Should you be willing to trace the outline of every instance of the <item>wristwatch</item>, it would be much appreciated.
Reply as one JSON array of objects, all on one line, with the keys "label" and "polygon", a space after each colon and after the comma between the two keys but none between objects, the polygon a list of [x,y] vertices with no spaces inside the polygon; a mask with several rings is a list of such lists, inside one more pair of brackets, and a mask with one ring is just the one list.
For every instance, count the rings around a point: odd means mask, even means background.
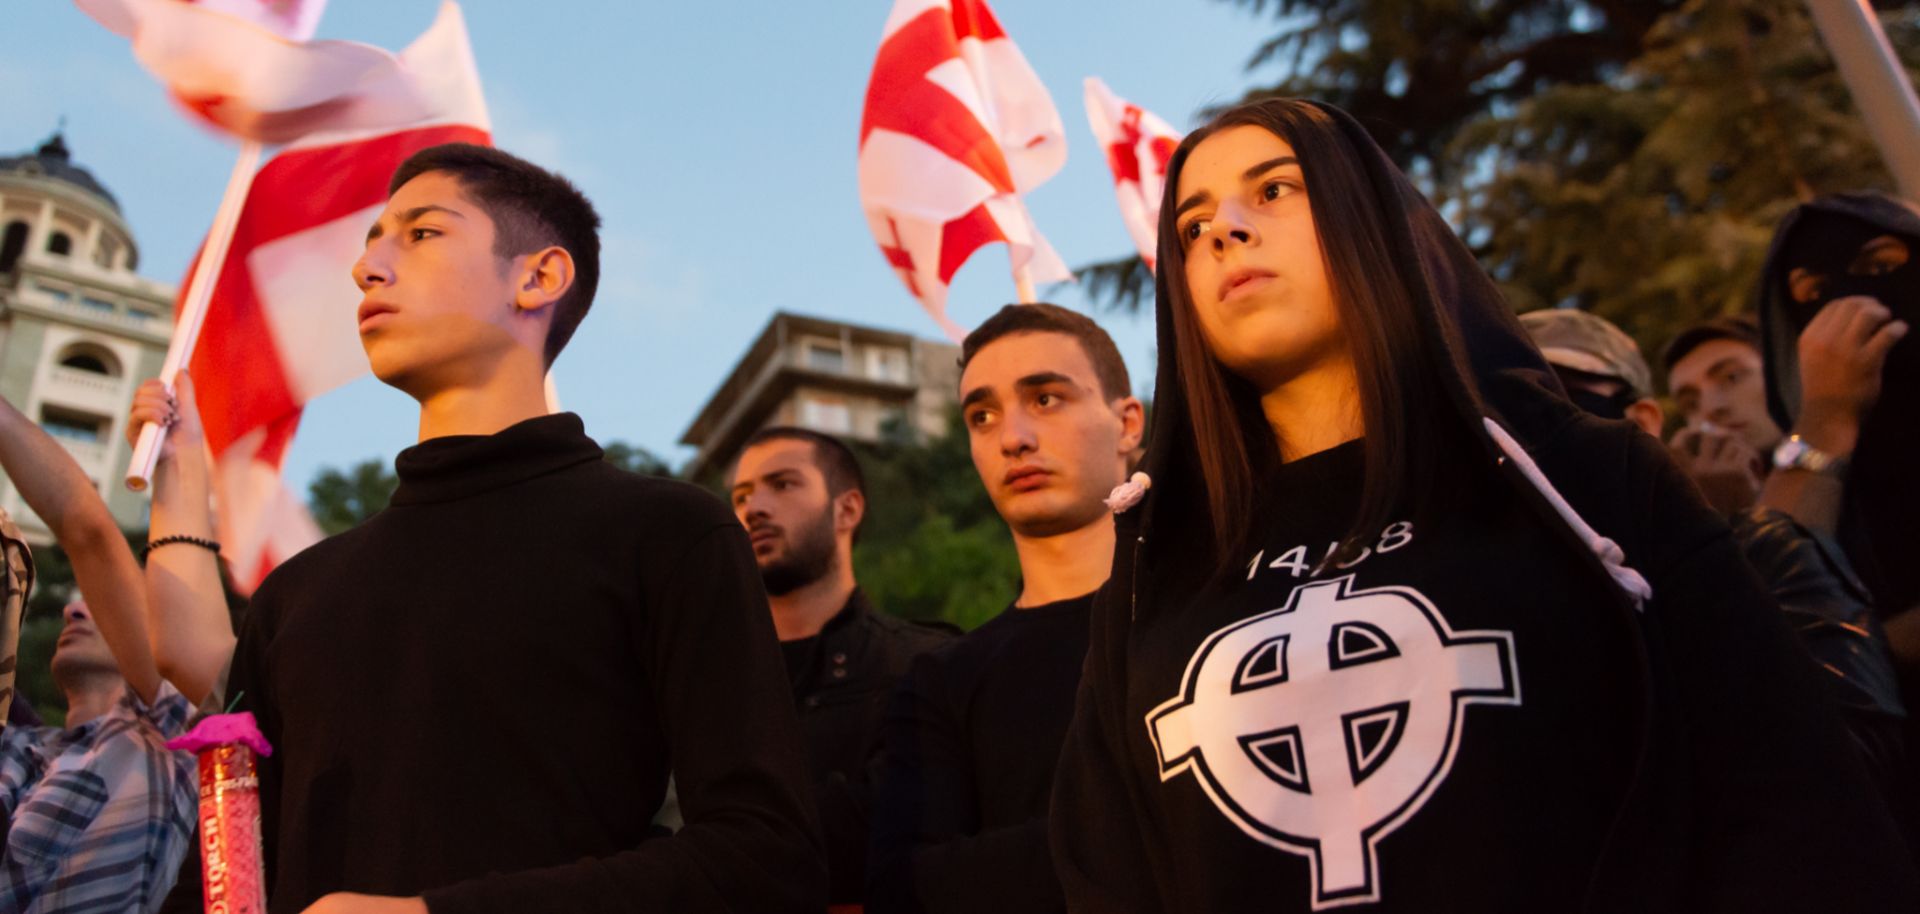
[{"label": "wristwatch", "polygon": [[1776,446],[1771,457],[1774,469],[1797,469],[1837,476],[1845,472],[1847,461],[1843,458],[1833,456],[1810,445],[1799,434],[1793,434]]}]

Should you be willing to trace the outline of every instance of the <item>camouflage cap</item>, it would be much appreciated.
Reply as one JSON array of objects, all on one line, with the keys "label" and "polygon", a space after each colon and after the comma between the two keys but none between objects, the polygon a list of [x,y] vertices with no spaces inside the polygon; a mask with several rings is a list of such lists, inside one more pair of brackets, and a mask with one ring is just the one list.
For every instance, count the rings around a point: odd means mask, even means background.
[{"label": "camouflage cap", "polygon": [[0,510],[0,722],[4,721],[13,700],[18,665],[17,650],[23,614],[34,582],[34,568],[30,551],[23,537],[4,510]]},{"label": "camouflage cap", "polygon": [[1520,314],[1520,321],[1549,363],[1559,367],[1623,381],[1638,397],[1654,396],[1651,370],[1634,340],[1610,322],[1587,312],[1571,309],[1543,309]]}]

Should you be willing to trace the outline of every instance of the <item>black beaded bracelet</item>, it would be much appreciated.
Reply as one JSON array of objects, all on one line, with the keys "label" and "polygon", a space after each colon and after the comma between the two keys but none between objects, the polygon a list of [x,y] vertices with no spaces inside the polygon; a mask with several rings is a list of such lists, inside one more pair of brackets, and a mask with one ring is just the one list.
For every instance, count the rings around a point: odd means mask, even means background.
[{"label": "black beaded bracelet", "polygon": [[217,554],[221,547],[218,542],[208,539],[185,535],[172,535],[149,541],[143,549],[142,558],[145,559],[153,550],[166,545],[180,543],[195,545],[213,552]]}]

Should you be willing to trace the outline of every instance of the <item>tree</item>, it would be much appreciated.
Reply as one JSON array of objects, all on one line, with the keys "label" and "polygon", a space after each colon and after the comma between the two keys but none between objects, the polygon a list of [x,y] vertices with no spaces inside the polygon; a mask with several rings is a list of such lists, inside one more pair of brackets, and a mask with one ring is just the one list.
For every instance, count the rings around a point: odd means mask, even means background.
[{"label": "tree", "polygon": [[368,459],[343,472],[332,467],[322,468],[309,485],[309,510],[324,533],[331,536],[352,528],[386,507],[398,485],[398,478],[381,459]]},{"label": "tree", "polygon": [[[1426,189],[1443,184],[1477,164],[1473,151],[1455,148],[1453,139],[1463,126],[1557,86],[1598,84],[1616,75],[1640,53],[1642,40],[1664,14],[1680,7],[1682,0],[1493,0],[1471,3],[1436,3],[1429,0],[1226,0],[1259,15],[1271,15],[1281,26],[1245,64],[1251,74],[1278,67],[1279,80],[1250,88],[1237,102],[1273,97],[1302,97],[1333,103],[1354,115],[1402,168]],[[1091,297],[1134,311],[1151,297],[1151,276],[1136,256],[1083,266],[1079,273]]]},{"label": "tree", "polygon": [[675,473],[666,461],[645,448],[616,440],[608,443],[603,449],[605,460],[624,470],[643,475],[666,477],[677,477]]},{"label": "tree", "polygon": [[853,443],[867,481],[868,511],[853,555],[862,590],[884,611],[908,619],[946,622],[969,630],[1004,609],[1018,593],[1019,567],[1010,536],[976,474],[957,408],[950,415],[947,435],[921,442],[904,433],[887,435],[883,445]]},{"label": "tree", "polygon": [[[1881,162],[1800,0],[1499,0],[1464,5],[1405,0],[1227,0],[1279,19],[1281,28],[1248,63],[1251,71],[1278,64],[1283,78],[1244,97],[1301,96],[1330,101],[1352,112],[1449,218],[1519,310],[1561,305],[1590,309],[1624,326],[1650,354],[1686,322],[1747,307],[1772,228],[1784,212],[1815,193],[1889,187]],[[1152,292],[1136,257],[1086,267],[1082,278],[1114,307],[1137,308]],[[1920,60],[1916,0],[1879,3],[1890,39],[1911,68]]]},{"label": "tree", "polygon": [[[1653,353],[1682,326],[1704,317],[1749,308],[1765,251],[1778,220],[1794,205],[1819,193],[1892,187],[1882,162],[1806,12],[1804,0],[1690,0],[1662,19],[1646,37],[1646,51],[1607,84],[1555,87],[1505,111],[1485,115],[1461,131],[1449,148],[1450,157],[1475,159],[1482,167],[1443,188],[1467,240],[1519,310],[1555,305],[1585,308],[1617,322]],[[1912,65],[1920,48],[1920,29],[1911,10],[1884,16],[1890,39]]]}]

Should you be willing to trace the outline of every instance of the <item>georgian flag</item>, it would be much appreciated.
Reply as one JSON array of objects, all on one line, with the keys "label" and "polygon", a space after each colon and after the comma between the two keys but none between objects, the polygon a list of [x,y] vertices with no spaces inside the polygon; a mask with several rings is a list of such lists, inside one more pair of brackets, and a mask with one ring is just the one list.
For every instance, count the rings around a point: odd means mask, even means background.
[{"label": "georgian flag", "polygon": [[[278,563],[321,538],[320,531],[280,477],[281,466],[306,402],[370,371],[357,332],[355,312],[361,296],[350,275],[368,230],[386,201],[388,183],[397,166],[417,150],[448,142],[490,143],[490,124],[460,7],[446,1],[428,31],[394,58],[416,117],[303,136],[282,149],[255,175],[222,268],[190,367],[215,467],[219,532],[237,589],[250,592]],[[325,95],[326,86],[314,86],[312,95]]]},{"label": "georgian flag", "polygon": [[1085,79],[1085,105],[1091,130],[1104,152],[1115,182],[1115,191],[1124,224],[1149,269],[1155,268],[1158,217],[1170,158],[1182,136],[1159,117],[1115,95],[1097,76]]},{"label": "georgian flag", "polygon": [[1042,83],[982,0],[897,0],[886,23],[866,96],[860,136],[858,167],[860,196],[871,230],[887,260],[937,323],[956,340],[965,334],[945,314],[947,290],[959,267],[983,244],[1006,242],[1014,271],[1040,283],[1071,279],[1071,273],[1037,230],[1019,197],[1055,175],[1066,160],[1063,122]]},{"label": "georgian flag", "polygon": [[289,143],[318,132],[377,129],[432,117],[436,100],[421,94],[418,77],[401,58],[379,47],[348,41],[309,41],[325,0],[76,0],[77,6],[108,29],[130,39],[135,57],[189,111],[225,134],[270,145]]}]

